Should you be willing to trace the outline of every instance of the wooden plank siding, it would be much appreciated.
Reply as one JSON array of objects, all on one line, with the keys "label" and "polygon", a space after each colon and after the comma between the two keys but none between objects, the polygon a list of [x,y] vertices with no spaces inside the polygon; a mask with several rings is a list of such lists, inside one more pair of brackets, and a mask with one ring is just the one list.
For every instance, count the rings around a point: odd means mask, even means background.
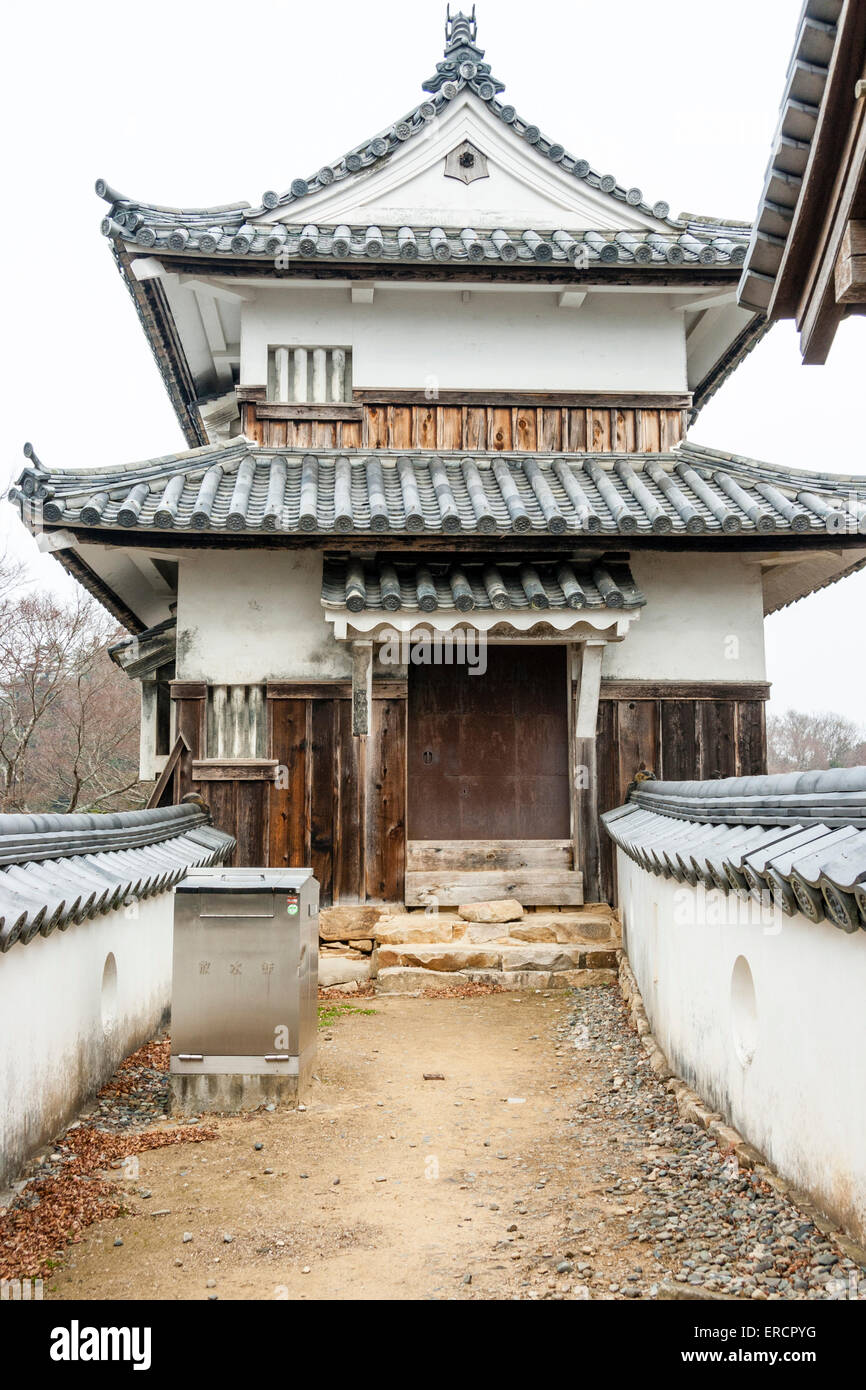
[{"label": "wooden plank siding", "polygon": [[371,731],[366,738],[354,738],[351,731],[351,701],[347,692],[317,697],[306,687],[300,698],[268,697],[270,755],[285,767],[284,784],[270,786],[268,863],[311,865],[318,880],[322,904],[402,901],[405,860],[405,698],[379,692],[374,684]]},{"label": "wooden plank siding", "polygon": [[210,807],[214,824],[235,834],[238,843],[232,862],[235,866],[311,866],[319,882],[321,903],[402,902],[405,866],[405,760],[406,718],[405,682],[387,681],[374,685],[371,731],[367,738],[354,738],[351,731],[351,686],[346,682],[269,682],[266,688],[267,758],[277,763],[278,777],[263,776],[261,765],[239,762],[221,767],[206,760],[206,684],[175,682],[172,693],[177,709],[177,729],[188,748],[181,746],[172,772],[171,795],[175,803],[188,791],[197,791]]},{"label": "wooden plank siding", "polygon": [[[629,786],[639,771],[652,771],[659,780],[686,780],[758,775],[766,772],[765,702],[769,688],[762,683],[726,684],[714,690],[712,683],[678,686],[671,682],[669,699],[661,683],[643,686],[640,682],[617,682],[602,688],[596,736],[597,804],[593,809],[596,815],[625,802]],[[599,893],[602,901],[615,902],[614,855],[610,839],[602,831],[599,849]],[[583,865],[587,900],[591,900],[591,865]],[[591,853],[595,853],[591,831],[587,831]],[[627,686],[633,686],[634,696],[630,698]],[[640,698],[645,691],[651,698]]]},{"label": "wooden plank siding", "polygon": [[[174,681],[177,735],[182,738],[169,779],[174,802],[196,790],[210,806],[215,824],[236,834],[235,865],[311,865],[322,887],[322,904],[401,902],[407,889],[406,798],[407,706],[405,681],[374,682],[370,735],[355,739],[351,733],[351,690],[348,682],[269,682],[266,688],[267,756],[280,766],[278,781],[266,780],[253,760],[218,769],[206,760],[206,683]],[[579,853],[573,870],[583,871],[585,900],[615,901],[612,846],[598,825],[598,814],[623,802],[636,773],[643,768],[669,780],[755,775],[766,771],[765,683],[616,682],[602,683],[596,739],[581,740],[574,748],[575,765],[588,767],[590,782],[575,793],[574,824]],[[426,877],[448,875],[439,886],[454,892],[468,866],[456,863],[455,853],[488,855],[498,842],[466,842],[463,852],[440,840],[409,843],[409,873]],[[529,844],[514,841],[498,846],[510,854],[501,866],[517,878],[531,873]],[[537,843],[538,848],[566,861],[570,841]],[[559,892],[551,861],[551,892]]]},{"label": "wooden plank siding", "polygon": [[[297,407],[265,405],[252,399],[240,401],[243,433],[263,446],[297,448],[426,450],[481,452],[564,452],[658,451],[669,450],[684,437],[684,413],[680,408],[617,406],[421,403],[403,405],[367,403],[358,406],[355,420],[301,415]],[[315,405],[304,409],[314,413]]]}]

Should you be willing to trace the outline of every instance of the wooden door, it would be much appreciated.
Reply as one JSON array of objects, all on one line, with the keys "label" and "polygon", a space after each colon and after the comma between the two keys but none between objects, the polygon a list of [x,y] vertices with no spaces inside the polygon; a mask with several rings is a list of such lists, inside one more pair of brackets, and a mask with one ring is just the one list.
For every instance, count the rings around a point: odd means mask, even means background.
[{"label": "wooden door", "polygon": [[487,647],[487,671],[476,675],[466,665],[412,666],[409,675],[408,741],[408,838],[412,840],[477,840],[566,839],[570,834],[570,817],[566,647],[493,645]]}]

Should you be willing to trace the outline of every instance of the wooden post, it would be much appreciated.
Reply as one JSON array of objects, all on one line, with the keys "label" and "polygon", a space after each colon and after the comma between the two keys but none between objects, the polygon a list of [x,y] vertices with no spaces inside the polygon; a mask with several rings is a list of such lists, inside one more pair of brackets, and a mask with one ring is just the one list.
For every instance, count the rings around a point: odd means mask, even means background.
[{"label": "wooden post", "polygon": [[355,737],[367,736],[370,731],[370,718],[372,698],[372,668],[373,662],[372,641],[355,641],[352,645],[353,662],[352,673],[352,732]]},{"label": "wooden post", "polygon": [[141,713],[140,732],[140,765],[139,776],[142,781],[154,780],[157,776],[156,765],[157,735],[157,700],[158,684],[156,680],[142,678],[140,682]]},{"label": "wooden post", "polygon": [[580,664],[576,693],[574,735],[574,819],[576,846],[576,867],[583,872],[584,902],[597,902],[601,898],[599,802],[596,732],[602,665],[605,642],[585,642],[580,648]]}]

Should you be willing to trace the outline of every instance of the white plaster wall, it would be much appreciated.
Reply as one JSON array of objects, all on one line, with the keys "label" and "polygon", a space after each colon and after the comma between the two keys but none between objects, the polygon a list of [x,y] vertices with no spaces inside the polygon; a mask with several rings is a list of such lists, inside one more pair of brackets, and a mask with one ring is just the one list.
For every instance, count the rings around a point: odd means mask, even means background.
[{"label": "white plaster wall", "polygon": [[759,566],[735,554],[696,553],[634,552],[629,563],[636,581],[648,601],[624,642],[606,647],[602,677],[612,679],[749,681],[765,679],[762,585]]},{"label": "white plaster wall", "polygon": [[[120,1061],[154,1034],[170,1006],[173,893],[166,893],[109,914],[15,946],[0,958],[0,1188],[12,1181],[29,1154],[56,1135],[74,1115],[81,1104],[111,1076]],[[110,952],[116,961],[116,998],[110,1008],[103,999],[103,971]]]},{"label": "white plaster wall", "polygon": [[353,354],[353,386],[359,388],[419,389],[435,382],[442,389],[541,391],[587,390],[682,391],[687,386],[683,315],[672,313],[672,299],[662,294],[590,294],[579,309],[559,309],[558,290],[522,292],[471,291],[466,304],[457,289],[377,288],[372,305],[352,304],[347,287],[281,288],[258,291],[256,299],[243,305],[241,335],[241,381],[248,386],[266,383],[269,345],[350,346]]},{"label": "white plaster wall", "polygon": [[[322,551],[228,551],[200,551],[181,557],[178,603],[178,679],[242,684],[272,679],[348,679],[351,674],[350,649],[334,639],[320,604]],[[648,601],[623,642],[605,647],[603,674],[606,679],[764,680],[763,614],[760,569],[737,556],[704,554],[695,557],[656,552],[632,555],[631,568]]]},{"label": "white plaster wall", "polygon": [[[866,1047],[866,932],[848,935],[825,922],[816,926],[803,916],[761,915],[757,906],[649,875],[618,850],[618,873],[626,949],[657,1041],[675,1071],[772,1161],[783,1175],[814,1196],[823,1209],[863,1240],[866,1235],[866,1092],[861,1074]],[[739,956],[744,957],[752,974],[757,1008],[753,1059],[744,1063],[737,1051],[738,1023],[732,1000],[732,972]]]},{"label": "white plaster wall", "polygon": [[336,643],[321,607],[322,552],[314,550],[292,551],[229,551],[200,552],[181,558],[178,601],[178,644],[177,675],[178,679],[245,684],[271,679],[337,679],[351,676],[351,653],[345,644]]}]

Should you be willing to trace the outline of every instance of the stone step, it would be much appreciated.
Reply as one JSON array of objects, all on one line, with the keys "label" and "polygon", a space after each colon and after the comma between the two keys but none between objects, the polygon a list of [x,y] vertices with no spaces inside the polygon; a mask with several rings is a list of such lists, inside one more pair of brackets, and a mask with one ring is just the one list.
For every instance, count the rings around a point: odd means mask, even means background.
[{"label": "stone step", "polygon": [[415,967],[397,966],[381,969],[373,982],[378,993],[389,994],[430,993],[452,989],[463,984],[480,984],[495,985],[507,991],[582,988],[615,985],[618,971],[611,968],[582,968],[549,972],[542,970],[477,970],[469,969],[447,972]]},{"label": "stone step", "polygon": [[508,923],[472,923],[465,921],[456,912],[429,914],[421,912],[395,914],[381,918],[373,933],[380,946],[416,945],[456,942],[476,944],[498,943],[509,944],[556,942],[583,945],[619,943],[618,923],[611,910],[603,906],[584,909],[526,913],[519,921]]},{"label": "stone step", "polygon": [[375,971],[379,973],[390,968],[412,968],[441,973],[450,973],[463,971],[544,972],[548,974],[586,969],[597,970],[615,970],[617,965],[616,948],[554,943],[516,943],[512,944],[488,943],[482,946],[461,942],[453,943],[380,945],[376,954]]}]

